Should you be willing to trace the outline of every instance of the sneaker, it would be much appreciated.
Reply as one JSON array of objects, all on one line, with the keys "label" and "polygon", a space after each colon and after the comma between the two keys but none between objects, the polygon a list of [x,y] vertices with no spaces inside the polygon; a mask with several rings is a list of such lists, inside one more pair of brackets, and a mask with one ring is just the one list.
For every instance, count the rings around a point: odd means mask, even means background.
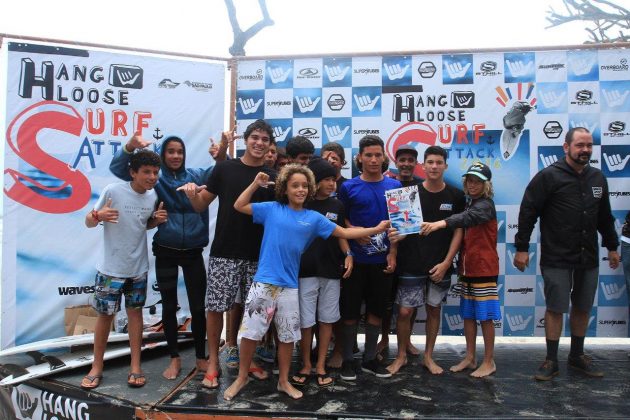
[{"label": "sneaker", "polygon": [[568,360],[568,366],[573,369],[580,371],[585,374],[592,377],[603,377],[604,373],[601,371],[596,369],[592,360],[589,356],[583,354],[579,356],[573,356],[569,355]]},{"label": "sneaker", "polygon": [[368,373],[372,374],[380,378],[388,378],[393,375],[382,365],[375,359],[374,360],[366,361],[362,362],[361,367],[362,371]]},{"label": "sneaker", "polygon": [[548,381],[559,374],[558,362],[546,359],[543,363],[539,368],[536,375],[533,377],[537,380],[542,381]]},{"label": "sneaker", "polygon": [[226,364],[228,368],[238,368],[240,360],[239,355],[238,347],[234,346],[232,346],[227,348],[227,351]]},{"label": "sneaker", "polygon": [[353,361],[343,361],[340,373],[340,378],[344,380],[351,381],[353,381],[357,379],[356,372],[354,368],[354,364]]},{"label": "sneaker", "polygon": [[255,351],[256,356],[261,360],[269,363],[273,363],[275,359],[275,355],[273,351],[271,351],[264,346],[257,346],[256,350]]}]

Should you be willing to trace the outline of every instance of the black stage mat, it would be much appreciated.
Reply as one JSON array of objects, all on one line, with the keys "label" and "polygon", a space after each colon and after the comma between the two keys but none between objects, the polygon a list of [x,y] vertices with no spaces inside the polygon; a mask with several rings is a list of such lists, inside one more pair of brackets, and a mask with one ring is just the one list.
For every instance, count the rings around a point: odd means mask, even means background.
[{"label": "black stage mat", "polygon": [[[359,372],[357,382],[348,382],[338,379],[333,387],[321,389],[313,378],[303,389],[306,396],[297,402],[276,391],[276,378],[265,381],[251,381],[239,395],[229,402],[222,399],[223,392],[233,380],[237,370],[222,368],[219,390],[207,390],[200,386],[201,374],[193,376],[157,407],[163,412],[209,413],[228,415],[261,415],[278,416],[390,418],[403,417],[479,417],[483,418],[512,417],[559,417],[630,418],[630,362],[627,349],[598,345],[591,348],[598,364],[605,372],[605,378],[592,379],[568,369],[566,365],[568,346],[561,346],[561,374],[551,382],[538,382],[533,379],[534,373],[545,356],[544,344],[497,344],[496,351],[497,372],[490,377],[482,379],[471,378],[467,373],[446,372],[439,376],[432,375],[421,366],[419,358],[408,358],[408,365],[392,378],[382,379]],[[466,349],[463,345],[437,345],[436,360],[442,367],[448,367],[458,362]],[[482,355],[483,348],[479,347],[478,354]],[[389,353],[394,354],[395,349],[391,348]]]},{"label": "black stage mat", "polygon": [[[630,418],[630,364],[628,342],[621,344],[590,344],[587,338],[587,350],[605,373],[605,378],[592,379],[568,369],[566,363],[569,345],[560,345],[560,375],[550,382],[537,382],[532,377],[546,354],[543,343],[530,344],[525,340],[517,343],[502,343],[495,345],[497,372],[489,378],[473,379],[468,374],[447,372],[437,377],[420,367],[420,358],[410,357],[408,365],[392,378],[381,379],[359,372],[356,383],[337,379],[333,387],[320,389],[314,380],[304,387],[305,397],[297,402],[276,391],[277,376],[267,381],[251,381],[232,402],[223,400],[222,395],[237,373],[236,369],[228,369],[223,362],[219,390],[209,390],[201,387],[202,374],[193,372],[194,350],[190,344],[182,344],[183,373],[175,382],[162,379],[161,374],[169,358],[164,348],[143,352],[143,368],[148,379],[145,388],[133,389],[126,387],[129,357],[106,362],[103,384],[93,392],[134,404],[148,418],[158,414],[155,418],[186,418],[190,415],[201,415],[234,417],[251,416],[329,418],[350,417],[373,418],[423,417],[482,418],[543,417],[566,418]],[[444,344],[438,338],[435,355],[436,361],[445,368],[457,363],[465,351],[465,344]],[[43,381],[77,388],[83,375],[89,371],[88,367],[52,375]],[[478,337],[478,359],[483,355],[482,340]],[[391,345],[390,356],[396,352]],[[266,368],[271,372],[271,365],[265,364]],[[299,365],[295,359],[292,368]]]}]

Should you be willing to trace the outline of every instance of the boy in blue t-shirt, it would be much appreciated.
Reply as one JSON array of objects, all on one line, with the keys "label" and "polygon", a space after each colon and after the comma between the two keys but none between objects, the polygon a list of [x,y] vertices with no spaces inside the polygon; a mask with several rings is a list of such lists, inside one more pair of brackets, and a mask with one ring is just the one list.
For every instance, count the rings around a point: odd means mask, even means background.
[{"label": "boy in blue t-shirt", "polygon": [[288,374],[294,343],[301,338],[298,291],[298,274],[301,255],[315,238],[341,237],[351,239],[385,232],[389,225],[389,221],[381,221],[375,228],[341,228],[316,211],[304,209],[304,203],[314,195],[316,189],[314,177],[311,171],[302,165],[291,164],[284,167],[278,176],[276,188],[276,202],[250,203],[252,196],[259,187],[267,188],[269,184],[269,175],[261,171],[234,203],[234,208],[241,213],[253,216],[254,222],[265,226],[257,271],[247,297],[241,331],[241,345],[239,374],[237,378],[224,393],[224,398],[231,401],[247,383],[256,344],[265,334],[273,320],[279,337],[278,356],[280,373],[277,389],[295,399],[301,398],[303,394],[289,383]]},{"label": "boy in blue t-shirt", "polygon": [[[356,340],[358,320],[360,319],[362,302],[365,298],[367,317],[366,327],[365,350],[361,367],[363,371],[382,378],[391,377],[391,373],[376,360],[377,342],[392,287],[393,275],[396,265],[396,244],[391,245],[385,233],[349,242],[354,256],[354,267],[351,277],[345,280],[341,293],[340,311],[343,322],[342,346],[343,350],[343,361],[340,377],[345,380],[357,380],[353,362],[353,348]],[[344,182],[338,196],[346,209],[346,226],[372,226],[374,220],[388,219],[385,190],[403,187],[398,180],[383,176],[382,167],[385,161],[384,143],[378,136],[368,135],[360,140],[357,161],[361,175]]]}]

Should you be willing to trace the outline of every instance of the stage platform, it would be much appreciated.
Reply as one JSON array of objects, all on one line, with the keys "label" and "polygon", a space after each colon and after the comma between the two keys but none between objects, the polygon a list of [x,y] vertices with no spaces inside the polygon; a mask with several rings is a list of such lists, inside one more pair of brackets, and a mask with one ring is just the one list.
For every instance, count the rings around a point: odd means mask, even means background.
[{"label": "stage platform", "polygon": [[[380,379],[360,372],[356,383],[337,379],[334,386],[320,389],[314,380],[304,387],[305,398],[295,401],[276,391],[276,380],[252,381],[233,401],[225,401],[221,395],[237,373],[235,369],[228,369],[223,362],[219,390],[209,390],[201,387],[202,374],[193,371],[194,352],[190,344],[182,345],[183,373],[175,382],[160,377],[168,356],[162,348],[143,353],[143,368],[147,377],[147,385],[142,389],[127,388],[128,357],[107,362],[102,385],[93,392],[85,392],[78,386],[89,367],[52,375],[42,380],[32,380],[19,386],[0,389],[1,419],[28,418],[28,411],[39,394],[42,417],[35,416],[30,418],[68,418],[91,420],[121,418],[158,419],[248,418],[417,418],[421,417],[478,418],[630,418],[630,340],[587,339],[587,350],[605,373],[604,378],[592,379],[567,368],[568,340],[562,339],[560,350],[560,375],[550,382],[537,382],[532,377],[545,355],[544,341],[534,338],[507,339],[498,337],[496,347],[497,372],[489,378],[473,379],[466,373],[446,372],[439,376],[432,375],[419,364],[421,359],[410,357],[408,365],[392,378]],[[434,358],[441,366],[447,368],[459,361],[466,349],[462,337],[439,337]],[[423,336],[414,339],[418,347],[423,348]],[[391,344],[389,354],[395,355],[395,344]],[[482,355],[483,349],[479,338],[478,353]],[[270,372],[272,365],[262,363]],[[298,368],[295,360],[292,367]]]}]

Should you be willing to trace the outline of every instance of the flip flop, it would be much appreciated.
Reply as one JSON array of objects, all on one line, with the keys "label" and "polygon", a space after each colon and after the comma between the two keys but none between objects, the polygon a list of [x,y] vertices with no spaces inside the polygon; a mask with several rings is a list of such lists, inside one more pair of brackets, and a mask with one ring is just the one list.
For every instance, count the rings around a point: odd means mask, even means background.
[{"label": "flip flop", "polygon": [[[80,387],[84,389],[94,389],[98,387],[104,375],[100,374],[98,375],[86,375],[82,380]],[[90,384],[86,383],[84,386],[84,381],[88,380]]]},{"label": "flip flop", "polygon": [[[221,372],[220,370],[209,374],[206,373],[202,382],[202,386],[208,389],[215,389],[219,387],[218,379],[221,377]],[[216,378],[217,380],[217,385],[213,387],[212,383]],[[209,385],[208,386],[206,381],[208,381]]]},{"label": "flip flop", "polygon": [[248,376],[256,380],[263,381],[263,380],[267,380],[269,376],[261,377],[255,375],[258,374],[265,374],[266,372],[263,368],[259,367],[250,367],[248,371]]},{"label": "flip flop", "polygon": [[311,374],[307,374],[301,373],[297,373],[293,374],[289,380],[290,385],[301,387],[306,385],[311,377]]},{"label": "flip flop", "polygon": [[[127,382],[128,386],[134,388],[138,388],[143,387],[146,383],[145,375],[142,373],[129,373]],[[142,380],[139,383],[138,380]]]},{"label": "flip flop", "polygon": [[[334,383],[334,378],[333,378],[327,373],[323,374],[318,374],[316,375],[317,379],[317,383],[318,387],[322,388],[326,388],[332,386]],[[323,382],[328,379],[331,379],[330,382]]]}]

